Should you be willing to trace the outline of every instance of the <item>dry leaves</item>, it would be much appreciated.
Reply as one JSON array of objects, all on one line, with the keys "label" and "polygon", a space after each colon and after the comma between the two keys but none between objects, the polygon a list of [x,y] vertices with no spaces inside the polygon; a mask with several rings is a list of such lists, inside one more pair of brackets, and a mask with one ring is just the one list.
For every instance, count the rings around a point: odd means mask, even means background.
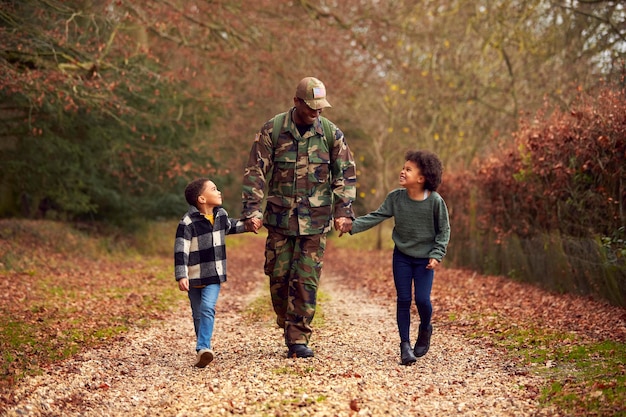
[{"label": "dry leaves", "polygon": [[[514,324],[521,327],[531,324],[562,333],[571,332],[584,339],[597,341],[608,340],[626,342],[626,310],[609,304],[600,300],[568,294],[549,293],[535,286],[516,282],[507,278],[495,276],[484,276],[471,271],[455,269],[446,269],[445,265],[436,271],[432,294],[433,306],[438,321],[447,321],[446,324],[463,330],[477,324],[490,328],[495,332],[505,330],[497,326]],[[391,254],[384,251],[359,251],[360,256],[355,256],[345,249],[330,249],[325,258],[325,265],[330,266],[335,274],[342,276],[341,284],[349,288],[360,288],[364,286],[380,299],[394,300],[395,294],[391,272]],[[498,316],[506,317],[507,320],[477,323]],[[452,316],[454,320],[446,319]]]},{"label": "dry leaves", "polygon": [[[374,303],[363,291],[348,291],[340,288],[337,277],[328,276],[324,288],[327,298],[323,306],[323,323],[316,330],[312,344],[317,356],[308,360],[288,359],[280,330],[269,320],[245,323],[237,310],[218,311],[214,343],[216,359],[209,367],[201,370],[193,367],[193,334],[186,303],[181,301],[178,311],[159,325],[144,331],[136,330],[108,346],[88,351],[47,369],[44,375],[26,380],[13,393],[16,404],[9,409],[7,415],[81,415],[85,416],[116,415],[180,415],[191,416],[214,415],[302,416],[455,415],[538,415],[535,391],[522,388],[535,385],[532,377],[516,374],[504,369],[498,353],[467,341],[455,333],[442,328],[434,334],[432,350],[413,367],[400,366],[393,306]],[[247,304],[252,296],[235,292],[231,286],[224,288],[222,299]],[[267,296],[261,281],[252,298]]]}]

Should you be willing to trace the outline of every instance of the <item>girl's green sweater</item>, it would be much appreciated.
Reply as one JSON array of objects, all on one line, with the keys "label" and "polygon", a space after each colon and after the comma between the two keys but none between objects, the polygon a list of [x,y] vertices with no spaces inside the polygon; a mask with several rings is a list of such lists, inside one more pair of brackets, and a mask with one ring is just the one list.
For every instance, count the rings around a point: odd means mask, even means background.
[{"label": "girl's green sweater", "polygon": [[433,258],[441,261],[445,255],[450,236],[450,228],[448,211],[445,202],[439,193],[433,192],[423,201],[411,200],[405,188],[394,189],[389,193],[380,207],[367,215],[361,216],[354,220],[350,234],[358,233],[369,229],[385,220],[394,217],[395,223],[392,238],[398,250],[407,255],[417,258]]}]

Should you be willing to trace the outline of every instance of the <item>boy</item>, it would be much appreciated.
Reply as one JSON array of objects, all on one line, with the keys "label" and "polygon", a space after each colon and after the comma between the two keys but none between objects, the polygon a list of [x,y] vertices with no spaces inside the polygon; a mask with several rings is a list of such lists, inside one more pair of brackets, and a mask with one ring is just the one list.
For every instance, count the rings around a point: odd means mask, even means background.
[{"label": "boy", "polygon": [[177,228],[174,251],[175,269],[175,277],[180,290],[188,292],[196,337],[196,367],[204,368],[212,361],[214,356],[211,345],[215,314],[215,308],[221,284],[226,281],[226,258],[225,235],[250,231],[256,232],[261,225],[261,221],[256,219],[246,222],[228,217],[228,213],[221,207],[222,201],[221,193],[213,182],[204,177],[190,182],[185,189],[185,198],[189,205],[188,211],[180,221]]}]

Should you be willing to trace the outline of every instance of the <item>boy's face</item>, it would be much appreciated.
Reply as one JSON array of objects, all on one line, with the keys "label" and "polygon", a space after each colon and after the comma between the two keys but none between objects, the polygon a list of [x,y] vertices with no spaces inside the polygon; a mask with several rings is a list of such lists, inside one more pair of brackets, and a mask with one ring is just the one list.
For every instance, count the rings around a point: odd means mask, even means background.
[{"label": "boy's face", "polygon": [[424,183],[425,179],[416,163],[412,161],[406,161],[401,171],[399,178],[399,184],[406,188],[413,187]]},{"label": "boy's face", "polygon": [[216,185],[211,181],[207,181],[202,191],[198,197],[198,203],[206,207],[216,207],[222,205],[222,196]]}]

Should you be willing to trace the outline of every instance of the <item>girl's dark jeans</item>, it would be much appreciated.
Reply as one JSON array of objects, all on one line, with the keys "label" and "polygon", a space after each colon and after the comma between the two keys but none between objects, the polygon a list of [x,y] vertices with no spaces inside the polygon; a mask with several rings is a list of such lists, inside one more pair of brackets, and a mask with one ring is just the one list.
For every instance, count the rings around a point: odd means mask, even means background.
[{"label": "girl's dark jeans", "polygon": [[415,258],[402,253],[396,248],[394,248],[393,257],[393,271],[394,279],[397,295],[397,321],[399,333],[401,341],[411,341],[410,336],[410,323],[411,321],[410,312],[412,301],[412,287],[414,287],[414,297],[420,319],[420,328],[425,330],[430,323],[432,314],[432,306],[430,298],[434,275],[434,271],[426,268],[429,262],[429,258]]}]

